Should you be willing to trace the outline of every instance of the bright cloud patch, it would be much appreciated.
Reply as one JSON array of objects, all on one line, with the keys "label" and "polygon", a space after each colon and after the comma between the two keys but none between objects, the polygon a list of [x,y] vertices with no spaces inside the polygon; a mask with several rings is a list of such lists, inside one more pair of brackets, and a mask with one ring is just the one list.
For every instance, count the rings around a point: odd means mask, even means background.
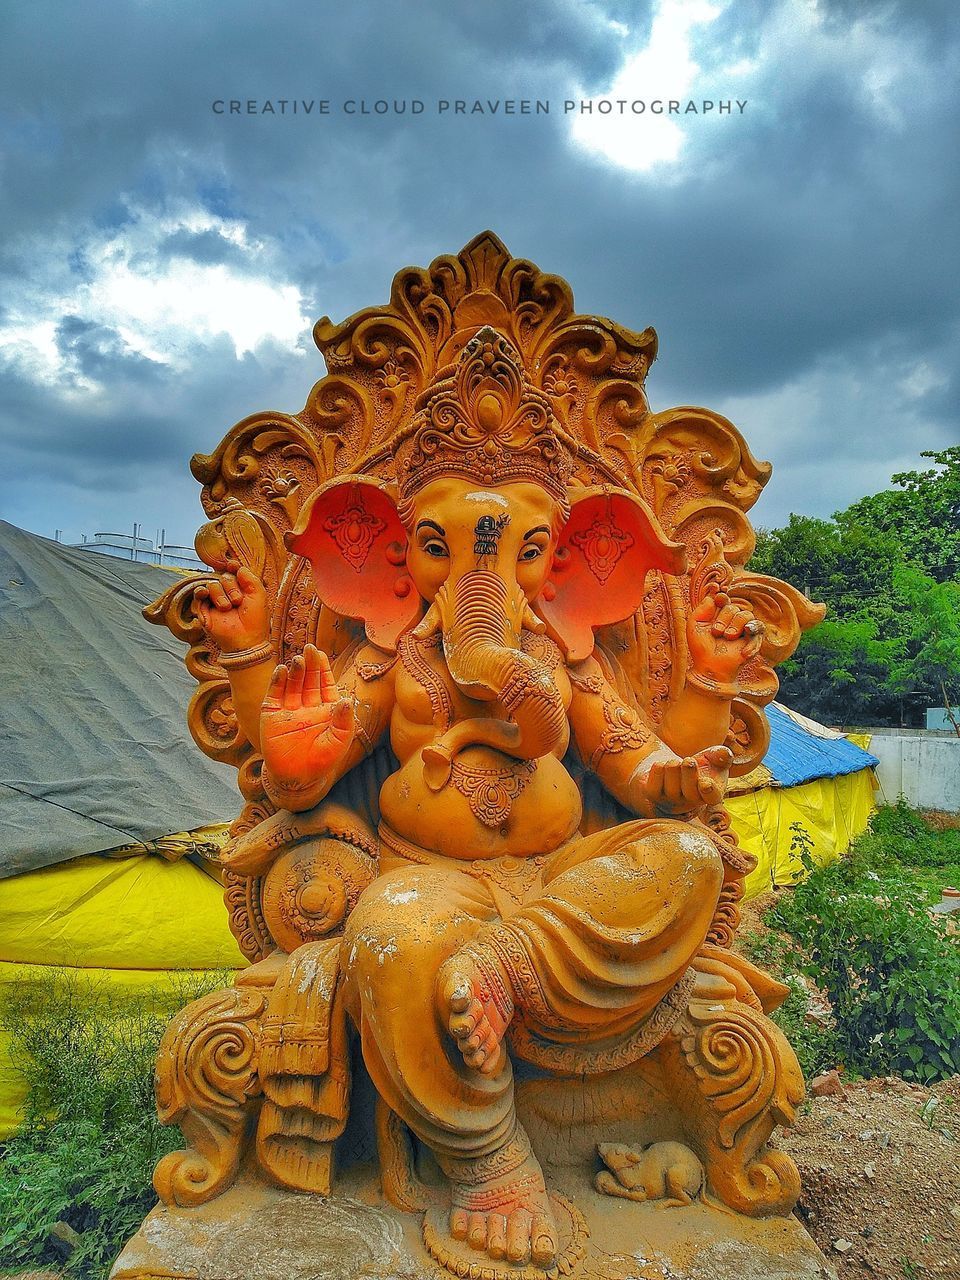
[{"label": "bright cloud patch", "polygon": [[[594,98],[651,102],[656,100],[687,99],[694,87],[700,70],[691,53],[691,37],[693,28],[711,23],[724,11],[725,3],[710,3],[706,0],[660,0],[652,25],[648,45],[626,58],[609,89]],[[624,168],[639,172],[677,160],[686,136],[681,125],[667,115],[654,115],[649,112],[601,115],[595,111],[575,115],[572,131],[573,140],[586,150],[596,153]],[[588,96],[581,89],[576,96],[582,99]]]},{"label": "bright cloud patch", "polygon": [[[768,7],[752,56],[731,60],[725,55],[721,16],[736,11],[730,0],[658,0],[646,45],[626,55],[609,88],[591,96],[579,87],[575,97],[594,100],[594,112],[571,114],[571,138],[581,149],[625,169],[638,173],[656,170],[656,178],[667,182],[684,159],[685,146],[697,131],[715,131],[723,119],[716,103],[746,101],[750,111],[772,115],[789,108],[794,70],[801,67],[808,79],[830,84],[849,83],[851,109],[865,108],[884,127],[899,132],[905,127],[904,103],[932,105],[937,89],[936,77],[929,77],[916,51],[905,44],[898,32],[871,22],[869,12],[843,23],[830,22],[825,11],[812,0]],[[600,100],[647,103],[642,115],[615,107],[610,114],[599,114],[595,104]],[[671,116],[666,107],[671,99],[680,101],[680,112]],[[649,103],[660,100],[665,114],[652,114]],[[709,114],[699,114],[704,99],[715,103]],[[683,113],[689,100],[698,105],[697,115]]]},{"label": "bright cloud patch", "polygon": [[0,322],[0,358],[39,383],[66,383],[79,391],[99,387],[91,360],[83,361],[75,344],[64,341],[64,329],[89,331],[86,349],[92,344],[115,359],[138,359],[181,368],[204,346],[225,339],[232,343],[238,359],[269,341],[293,349],[310,327],[301,292],[295,285],[278,283],[274,256],[263,242],[249,239],[242,223],[218,218],[203,210],[185,208],[172,215],[153,215],[137,209],[121,227],[91,230],[77,243],[60,242],[52,254],[48,240],[45,244],[45,277],[20,283],[7,297],[7,309]]}]

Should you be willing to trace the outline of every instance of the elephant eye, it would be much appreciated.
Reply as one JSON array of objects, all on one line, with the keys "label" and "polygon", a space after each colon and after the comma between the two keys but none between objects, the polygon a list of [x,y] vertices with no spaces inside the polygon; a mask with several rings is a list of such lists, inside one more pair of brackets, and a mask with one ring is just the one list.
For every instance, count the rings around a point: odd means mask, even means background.
[{"label": "elephant eye", "polygon": [[521,551],[519,559],[522,561],[531,561],[541,556],[543,549],[535,544],[528,544]]},{"label": "elephant eye", "polygon": [[448,554],[447,548],[443,543],[435,540],[431,540],[422,546],[426,554],[436,558],[446,558]]}]

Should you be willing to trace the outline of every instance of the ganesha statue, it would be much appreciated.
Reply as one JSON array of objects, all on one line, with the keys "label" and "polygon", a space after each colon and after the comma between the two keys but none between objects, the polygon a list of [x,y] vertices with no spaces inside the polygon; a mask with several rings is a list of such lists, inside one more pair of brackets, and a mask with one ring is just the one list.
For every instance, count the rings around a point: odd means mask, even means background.
[{"label": "ganesha statue", "polygon": [[[510,255],[489,232],[455,255],[397,275],[390,304],[315,329],[328,369],[299,415],[259,414],[238,424],[214,454],[193,459],[209,518],[196,543],[211,571],[177,584],[146,613],[192,645],[186,661],[199,682],[188,720],[202,750],[236,766],[244,805],[221,857],[233,930],[251,962],[232,987],[195,1001],[168,1028],[156,1067],[160,1118],[180,1125],[188,1145],[160,1161],[154,1183],[164,1203],[192,1207],[221,1195],[244,1167],[288,1190],[332,1196],[352,1159],[372,1160],[385,1202],[419,1219],[426,1261],[475,1280],[572,1274],[585,1254],[590,1229],[570,1173],[620,1213],[639,1212],[630,1199],[704,1200],[750,1218],[790,1214],[800,1189],[795,1165],[767,1143],[776,1125],[790,1123],[804,1088],[794,1052],[769,1016],[786,990],[731,949],[750,857],[739,848],[723,806],[726,783],[757,765],[769,741],[763,708],[777,689],[773,668],[823,612],[790,586],[744,569],[754,543],[746,513],[770,474],[726,419],[699,408],[651,412],[644,388],[657,336],[575,313],[567,284]],[[642,1197],[616,1177],[625,1167],[654,1169]]]}]

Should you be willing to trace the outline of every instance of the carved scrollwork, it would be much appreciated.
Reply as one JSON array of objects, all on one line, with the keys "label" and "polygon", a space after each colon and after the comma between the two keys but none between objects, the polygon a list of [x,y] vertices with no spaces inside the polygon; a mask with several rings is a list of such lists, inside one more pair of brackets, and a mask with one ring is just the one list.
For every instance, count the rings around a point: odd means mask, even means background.
[{"label": "carved scrollwork", "polygon": [[241,498],[236,489],[250,486],[258,477],[267,459],[275,450],[286,449],[285,457],[292,462],[291,445],[297,446],[297,456],[311,465],[316,477],[322,468],[314,437],[297,419],[289,415],[260,413],[249,416],[232,429],[211,455],[195,454],[191,460],[191,472],[204,486],[203,498],[205,507],[211,515],[220,515],[227,497]]},{"label": "carved scrollwork", "polygon": [[676,1069],[686,1071],[693,1087],[684,1094],[691,1109],[687,1119],[689,1136],[704,1162],[710,1186],[729,1208],[753,1216],[790,1213],[801,1189],[796,1167],[784,1152],[764,1150],[775,1124],[791,1125],[804,1092],[802,1075],[796,1057],[779,1028],[764,1014],[739,1001],[694,997],[675,1032],[671,1052],[677,1057]]},{"label": "carved scrollwork", "polygon": [[224,871],[224,899],[228,912],[229,927],[243,955],[251,962],[262,960],[276,948],[276,944],[270,934],[262,912],[262,878],[246,876]]},{"label": "carved scrollwork", "polygon": [[143,613],[146,620],[156,625],[164,625],[179,640],[194,644],[202,640],[203,632],[200,622],[192,613],[193,592],[196,586],[209,579],[210,575],[199,573],[177,580],[160,596],[144,608]]},{"label": "carved scrollwork", "polygon": [[707,942],[720,947],[729,948],[732,944],[740,924],[740,915],[739,904],[743,897],[744,887],[742,875],[735,874],[724,880],[716,910],[707,935]]},{"label": "carved scrollwork", "polygon": [[190,1146],[165,1156],[157,1166],[153,1181],[163,1203],[187,1206],[204,1203],[225,1189],[236,1175],[243,1149],[250,1134],[251,1117],[248,1104],[261,1091],[256,1069],[261,1017],[267,1004],[263,993],[253,988],[228,988],[193,1002],[172,1021],[163,1038],[156,1065],[157,1108],[161,1124],[179,1124]]},{"label": "carved scrollwork", "polygon": [[220,762],[238,766],[248,757],[252,749],[239,728],[234,710],[229,682],[224,675],[219,678],[208,680],[199,685],[192,698],[188,710],[188,727],[196,743],[207,756]]}]

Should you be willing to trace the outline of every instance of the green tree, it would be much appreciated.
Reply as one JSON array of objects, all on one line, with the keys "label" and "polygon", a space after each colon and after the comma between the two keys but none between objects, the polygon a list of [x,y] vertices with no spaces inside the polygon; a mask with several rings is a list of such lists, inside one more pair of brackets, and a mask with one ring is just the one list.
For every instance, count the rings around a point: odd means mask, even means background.
[{"label": "green tree", "polygon": [[922,455],[934,463],[928,470],[900,473],[891,479],[896,488],[863,498],[829,520],[793,515],[782,529],[760,530],[751,568],[792,582],[828,605],[828,620],[803,638],[795,656],[781,669],[783,699],[819,719],[846,724],[918,722],[925,706],[945,704],[952,709],[960,700],[960,447]]}]

